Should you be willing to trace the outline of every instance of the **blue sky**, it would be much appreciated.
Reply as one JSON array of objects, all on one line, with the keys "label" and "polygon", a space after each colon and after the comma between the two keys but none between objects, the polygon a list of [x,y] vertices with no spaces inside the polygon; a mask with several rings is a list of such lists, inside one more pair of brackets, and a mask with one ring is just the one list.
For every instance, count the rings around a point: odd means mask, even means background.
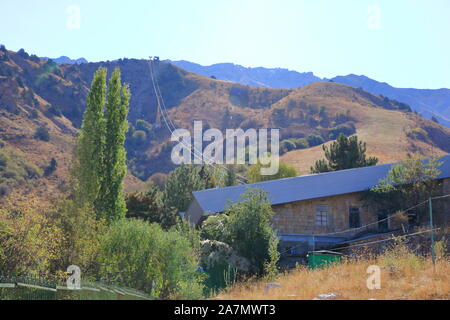
[{"label": "blue sky", "polygon": [[161,59],[186,60],[206,65],[221,62],[231,62],[250,67],[281,67],[303,72],[310,71],[321,77],[330,77],[352,73],[366,75],[379,81],[384,81],[398,87],[435,88],[450,87],[450,0],[339,0],[277,0],[141,0],[94,0],[1,0],[0,5],[0,42],[13,51],[24,47],[27,52],[43,56],[58,57],[64,54],[72,58],[84,57],[90,61],[111,60],[124,57],[133,58],[145,58],[151,55],[159,55]]}]

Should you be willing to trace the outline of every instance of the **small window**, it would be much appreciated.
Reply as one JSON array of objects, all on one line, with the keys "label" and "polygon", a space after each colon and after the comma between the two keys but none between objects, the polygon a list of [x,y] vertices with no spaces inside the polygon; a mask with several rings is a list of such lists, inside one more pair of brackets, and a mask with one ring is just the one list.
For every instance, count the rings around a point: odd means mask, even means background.
[{"label": "small window", "polygon": [[327,226],[328,224],[328,215],[329,207],[326,205],[318,205],[320,206],[316,206],[316,225],[319,226]]},{"label": "small window", "polygon": [[353,208],[349,208],[349,227],[352,228],[358,228],[361,226],[360,219],[360,210],[359,208],[351,207]]}]

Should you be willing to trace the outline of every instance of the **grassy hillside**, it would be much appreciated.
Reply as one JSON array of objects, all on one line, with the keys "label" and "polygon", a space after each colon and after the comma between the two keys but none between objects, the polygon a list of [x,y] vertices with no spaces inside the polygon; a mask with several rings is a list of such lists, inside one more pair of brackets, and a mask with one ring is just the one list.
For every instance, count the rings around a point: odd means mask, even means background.
[{"label": "grassy hillside", "polygon": [[[236,284],[218,295],[216,299],[241,299],[298,300],[320,299],[320,295],[332,295],[331,299],[344,300],[366,300],[370,299],[381,300],[403,300],[407,299],[416,300],[446,300],[450,298],[450,276],[448,272],[450,265],[449,257],[445,255],[444,242],[440,241],[438,246],[436,263],[434,267],[430,256],[422,256],[415,253],[402,242],[398,242],[390,247],[382,254],[375,257],[365,254],[361,254],[356,258],[345,258],[342,263],[331,265],[325,268],[313,269],[301,266],[272,280],[280,285],[267,291],[263,288],[268,281],[250,281]],[[380,289],[369,289],[366,282],[373,271],[368,273],[368,266],[378,266],[380,271]]]},{"label": "grassy hillside", "polygon": [[[395,110],[390,110],[389,106],[384,105],[384,99],[376,96],[369,95],[361,90],[353,87],[332,83],[315,83],[299,89],[290,95],[312,104],[326,106],[331,113],[342,113],[350,110],[352,116],[355,121],[356,133],[360,139],[367,143],[367,155],[379,157],[381,163],[393,162],[405,158],[407,154],[417,152],[429,156],[450,152],[450,130],[410,112],[402,112]],[[283,156],[282,160],[296,166],[302,173],[306,173],[315,160],[323,156],[322,146],[318,146],[308,149],[292,151]]]},{"label": "grassy hillside", "polygon": [[[155,64],[156,74],[168,111],[168,115],[176,127],[191,129],[194,120],[203,120],[205,127],[225,128],[281,128],[283,160],[292,164],[300,169],[301,174],[309,173],[309,167],[318,159],[322,157],[321,144],[331,142],[341,131],[348,135],[356,133],[368,144],[368,155],[380,157],[381,162],[398,161],[407,154],[418,151],[426,155],[450,153],[450,129],[420,117],[408,111],[408,106],[398,102],[370,94],[358,88],[331,82],[317,82],[298,89],[271,89],[254,87],[203,77],[165,62]],[[17,53],[1,48],[0,53],[0,138],[8,149],[22,152],[27,161],[45,171],[53,157],[57,163],[56,169],[50,174],[36,179],[39,189],[48,193],[63,187],[67,182],[71,155],[84,110],[86,98],[93,74],[102,65],[110,72],[116,67],[120,67],[123,81],[129,83],[132,95],[129,115],[130,129],[127,139],[128,164],[131,174],[127,178],[127,188],[135,190],[142,187],[142,181],[159,172],[167,173],[175,167],[170,160],[171,145],[170,134],[163,121],[161,128],[155,126],[157,102],[152,85],[148,61],[131,59],[95,63],[58,65],[54,62],[40,59],[21,50]],[[38,132],[48,131],[48,137],[42,137]]]}]

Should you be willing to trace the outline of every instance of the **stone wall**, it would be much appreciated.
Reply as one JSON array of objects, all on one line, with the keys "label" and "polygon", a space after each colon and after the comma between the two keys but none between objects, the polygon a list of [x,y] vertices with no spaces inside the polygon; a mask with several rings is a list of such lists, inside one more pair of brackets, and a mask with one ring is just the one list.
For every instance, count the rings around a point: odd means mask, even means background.
[{"label": "stone wall", "polygon": [[[339,231],[350,229],[349,208],[359,208],[360,216],[360,225],[365,225],[369,223],[376,222],[378,218],[368,207],[364,207],[360,200],[361,194],[359,193],[341,195],[302,201],[272,206],[275,213],[273,220],[274,229],[279,233],[313,234],[322,234]],[[327,226],[321,226],[317,224],[316,210],[317,206],[328,206],[327,222]],[[359,233],[364,230],[359,229],[352,232],[346,233],[347,236]],[[377,230],[377,223],[370,227],[373,230]]]}]

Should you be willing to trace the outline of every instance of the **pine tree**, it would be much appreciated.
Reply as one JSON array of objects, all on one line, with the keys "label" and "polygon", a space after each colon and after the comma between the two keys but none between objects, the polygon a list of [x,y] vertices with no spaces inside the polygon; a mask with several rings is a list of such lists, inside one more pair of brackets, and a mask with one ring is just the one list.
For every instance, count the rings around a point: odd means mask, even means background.
[{"label": "pine tree", "polygon": [[121,84],[121,78],[120,69],[116,68],[113,73],[109,82],[105,115],[106,124],[105,135],[105,142],[103,146],[103,156],[101,172],[102,177],[99,194],[95,207],[98,215],[105,218],[110,222],[117,220],[125,216],[126,210],[126,205],[123,192],[123,180],[127,172],[126,161],[126,152],[124,146],[128,124],[127,119],[130,94],[128,86]]},{"label": "pine tree", "polygon": [[79,137],[77,143],[72,174],[74,178],[74,187],[77,200],[79,200],[81,205],[88,204],[93,204],[98,195],[100,187],[102,161],[103,163],[102,152],[105,141],[105,122],[103,118],[103,112],[106,96],[106,68],[99,68],[95,73],[87,99],[87,104]]},{"label": "pine tree", "polygon": [[311,172],[316,173],[334,171],[375,165],[378,161],[378,159],[374,157],[366,158],[366,144],[358,140],[357,136],[348,137],[341,133],[336,141],[331,144],[329,150],[327,146],[323,146],[323,150],[325,154],[326,159],[318,160],[312,168],[311,166]]}]

